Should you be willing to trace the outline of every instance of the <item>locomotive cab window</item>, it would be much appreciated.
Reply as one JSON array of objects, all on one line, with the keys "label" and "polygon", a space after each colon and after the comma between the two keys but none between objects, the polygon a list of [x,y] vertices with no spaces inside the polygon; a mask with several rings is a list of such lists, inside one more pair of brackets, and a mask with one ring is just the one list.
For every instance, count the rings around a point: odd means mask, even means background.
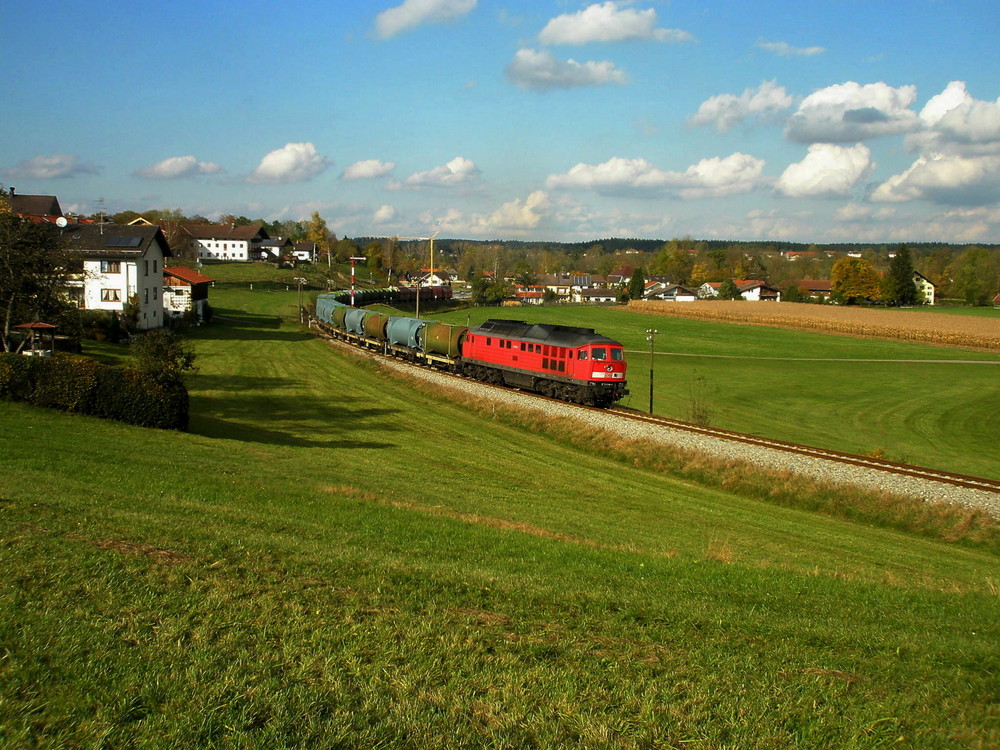
[{"label": "locomotive cab window", "polygon": [[614,361],[623,361],[623,350],[619,348],[613,348],[609,351],[611,351],[611,359]]},{"label": "locomotive cab window", "polygon": [[592,355],[594,360],[603,361],[607,359],[607,350],[602,347],[595,347],[592,351]]},{"label": "locomotive cab window", "polygon": [[578,359],[582,361],[587,360],[589,357],[588,352],[584,350],[580,350],[578,354]]}]

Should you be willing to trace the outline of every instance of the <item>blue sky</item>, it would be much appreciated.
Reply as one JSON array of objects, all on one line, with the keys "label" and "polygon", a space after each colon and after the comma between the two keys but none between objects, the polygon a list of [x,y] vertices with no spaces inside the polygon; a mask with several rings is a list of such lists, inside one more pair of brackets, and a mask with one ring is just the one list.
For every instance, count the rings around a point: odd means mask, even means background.
[{"label": "blue sky", "polygon": [[54,194],[71,211],[178,208],[189,214],[301,219],[318,210],[338,236],[394,235],[577,241],[611,237],[870,242],[923,241],[1000,242],[1000,5],[994,0],[703,0],[578,2],[567,0],[414,0],[243,2],[106,2],[98,5],[56,0],[49,3],[5,2],[0,37],[5,73],[0,78],[0,181],[24,193]]}]

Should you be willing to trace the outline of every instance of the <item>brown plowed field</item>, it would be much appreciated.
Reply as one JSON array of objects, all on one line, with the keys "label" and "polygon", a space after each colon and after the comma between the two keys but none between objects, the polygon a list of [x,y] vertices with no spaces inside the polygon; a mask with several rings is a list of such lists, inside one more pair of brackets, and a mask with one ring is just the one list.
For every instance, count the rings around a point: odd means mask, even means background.
[{"label": "brown plowed field", "polygon": [[956,315],[908,312],[902,310],[794,303],[730,301],[666,302],[629,302],[628,311],[748,325],[761,325],[855,336],[902,340],[930,344],[988,350],[1000,350],[1000,314],[996,319]]}]

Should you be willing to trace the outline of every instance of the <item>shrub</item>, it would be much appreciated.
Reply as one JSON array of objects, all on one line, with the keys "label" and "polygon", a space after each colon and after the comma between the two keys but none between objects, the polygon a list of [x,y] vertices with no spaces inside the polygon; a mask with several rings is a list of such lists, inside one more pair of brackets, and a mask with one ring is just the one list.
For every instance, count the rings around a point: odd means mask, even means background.
[{"label": "shrub", "polygon": [[0,398],[148,427],[167,429],[187,429],[189,413],[189,402],[187,390],[179,378],[166,380],[155,373],[104,365],[89,359],[77,357],[30,358],[15,354],[0,354]]}]

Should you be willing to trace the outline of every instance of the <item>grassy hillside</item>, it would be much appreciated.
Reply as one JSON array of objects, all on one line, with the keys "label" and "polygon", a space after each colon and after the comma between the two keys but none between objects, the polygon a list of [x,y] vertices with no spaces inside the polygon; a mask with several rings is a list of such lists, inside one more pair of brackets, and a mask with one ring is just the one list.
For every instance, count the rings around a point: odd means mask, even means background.
[{"label": "grassy hillside", "polygon": [[220,320],[197,335],[200,371],[191,378],[192,432],[152,431],[0,403],[0,747],[533,747],[882,747],[893,743],[926,749],[999,745],[1000,557],[993,547],[948,544],[772,505],[574,449],[539,430],[476,416],[465,407],[376,374],[371,364],[339,354],[285,321],[294,293],[232,292],[215,300]]}]

